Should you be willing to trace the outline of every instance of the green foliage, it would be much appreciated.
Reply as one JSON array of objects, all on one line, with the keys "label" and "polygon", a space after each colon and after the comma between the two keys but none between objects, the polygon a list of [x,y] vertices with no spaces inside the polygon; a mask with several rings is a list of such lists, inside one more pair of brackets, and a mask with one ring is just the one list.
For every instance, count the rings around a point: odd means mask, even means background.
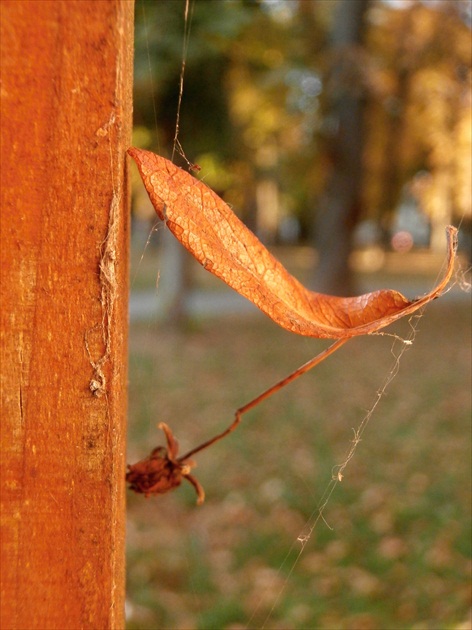
[{"label": "green foliage", "polygon": [[242,213],[252,211],[257,183],[265,177],[275,181],[280,193],[280,216],[297,215],[306,236],[310,230],[314,208],[336,159],[329,141],[337,124],[332,104],[344,94],[361,93],[366,109],[362,216],[390,222],[404,185],[421,170],[428,174],[413,189],[423,210],[433,221],[445,222],[471,213],[470,152],[470,26],[464,20],[460,2],[406,3],[402,9],[380,0],[372,1],[366,25],[365,46],[361,49],[335,50],[331,44],[337,2],[274,2],[234,0],[199,0],[190,4],[189,21],[184,21],[185,0],[139,0],[136,7],[135,123],[154,132],[157,124],[159,138],[148,146],[169,157],[174,136],[183,55],[186,61],[179,138],[190,160],[199,163],[200,156],[232,175],[219,178],[214,173],[212,182]]}]

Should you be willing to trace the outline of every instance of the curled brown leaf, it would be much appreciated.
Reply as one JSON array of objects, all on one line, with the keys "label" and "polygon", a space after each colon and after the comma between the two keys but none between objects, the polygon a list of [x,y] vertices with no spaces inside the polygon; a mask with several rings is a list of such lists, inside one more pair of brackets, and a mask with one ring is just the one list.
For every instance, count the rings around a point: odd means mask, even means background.
[{"label": "curled brown leaf", "polygon": [[317,293],[309,290],[293,277],[236,216],[226,203],[204,184],[166,159],[151,152],[131,147],[128,152],[136,162],[146,189],[158,215],[181,243],[203,266],[257,306],[280,326],[290,331],[306,336],[321,338],[345,338],[372,333],[417,310],[442,293],[452,275],[457,245],[457,229],[451,226],[447,227],[448,253],[446,273],[437,286],[428,294],[411,301],[395,290],[381,290],[354,297],[344,298]]}]

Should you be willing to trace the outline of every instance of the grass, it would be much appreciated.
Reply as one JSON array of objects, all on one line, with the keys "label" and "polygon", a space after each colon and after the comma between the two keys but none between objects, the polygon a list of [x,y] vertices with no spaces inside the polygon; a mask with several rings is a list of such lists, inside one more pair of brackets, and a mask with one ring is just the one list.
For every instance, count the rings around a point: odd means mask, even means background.
[{"label": "grass", "polygon": [[[192,630],[253,628],[428,629],[463,627],[470,607],[470,307],[466,300],[443,300],[432,303],[419,323],[419,331],[412,347],[402,357],[400,370],[376,410],[351,461],[303,551],[297,539],[315,513],[336,465],[342,463],[349,449],[353,434],[393,366],[392,338],[373,337],[354,340],[314,370],[248,414],[234,434],[198,456],[196,474],[208,495],[204,506],[196,508],[194,491],[188,483],[169,495],[147,499],[129,493],[128,542],[128,629],[178,628]],[[262,316],[193,321],[185,331],[148,322],[131,326],[130,371],[130,436],[128,461],[135,462],[164,440],[155,424],[165,420],[173,429],[184,451],[222,430],[231,420],[235,409],[318,352],[326,344],[286,333]],[[407,335],[408,323],[397,325],[395,332]]]}]

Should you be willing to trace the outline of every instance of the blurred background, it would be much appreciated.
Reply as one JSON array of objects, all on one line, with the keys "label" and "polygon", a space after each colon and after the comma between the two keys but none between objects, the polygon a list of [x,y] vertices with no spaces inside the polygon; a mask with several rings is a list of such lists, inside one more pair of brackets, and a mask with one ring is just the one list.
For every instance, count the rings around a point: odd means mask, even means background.
[{"label": "blurred background", "polygon": [[[208,492],[204,506],[197,508],[191,485],[159,498],[128,495],[128,628],[360,628],[470,628],[471,453],[470,448],[470,293],[467,289],[471,244],[472,191],[471,48],[472,4],[466,0],[198,0],[191,2],[185,22],[185,0],[136,1],[134,145],[153,150],[185,167],[183,156],[173,150],[183,57],[185,65],[178,137],[186,158],[201,169],[197,174],[220,195],[299,280],[315,290],[346,296],[388,286],[412,297],[430,291],[444,262],[446,224],[460,227],[460,263],[454,288],[428,308],[423,319],[399,323],[390,331],[406,338],[414,324],[419,328],[412,348],[403,355],[399,372],[382,399],[346,472],[301,554],[297,538],[315,515],[334,468],[345,460],[356,429],[394,368],[401,344],[388,337],[357,338],[315,370],[250,413],[233,435],[199,456],[195,474]],[[137,174],[134,170],[130,326],[130,426],[128,462],[133,463],[165,440],[155,426],[162,420],[172,426],[183,452],[227,427],[236,409],[320,351],[327,344],[281,331],[246,301],[202,269],[160,225]]]}]

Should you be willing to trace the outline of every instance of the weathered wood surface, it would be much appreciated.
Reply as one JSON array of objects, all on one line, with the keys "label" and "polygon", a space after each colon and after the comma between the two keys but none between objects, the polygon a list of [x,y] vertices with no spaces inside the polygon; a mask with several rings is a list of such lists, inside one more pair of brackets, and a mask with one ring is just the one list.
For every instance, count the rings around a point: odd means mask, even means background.
[{"label": "weathered wood surface", "polygon": [[16,628],[123,628],[124,574],[124,499],[127,338],[129,199],[124,153],[130,142],[133,29],[133,1],[124,0],[73,0],[31,1],[5,0],[1,7],[2,113],[1,163],[1,391],[2,395],[1,516],[1,626],[4,630]]}]

